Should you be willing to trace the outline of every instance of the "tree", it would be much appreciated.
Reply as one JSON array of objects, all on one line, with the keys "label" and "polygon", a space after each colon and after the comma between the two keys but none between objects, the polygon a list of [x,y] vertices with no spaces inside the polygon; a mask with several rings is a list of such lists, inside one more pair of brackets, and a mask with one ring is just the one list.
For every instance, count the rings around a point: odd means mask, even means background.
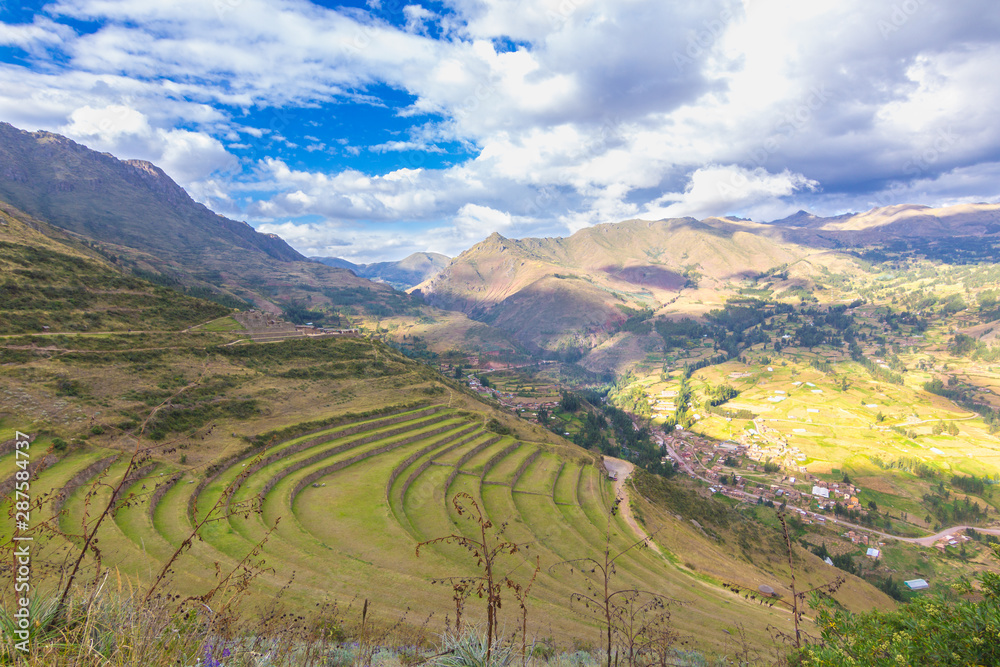
[{"label": "tree", "polygon": [[[979,578],[980,590],[975,592],[982,599],[966,598],[951,601],[941,596],[922,597],[890,611],[874,611],[856,614],[824,606],[817,616],[817,624],[822,630],[823,644],[807,647],[802,665],[836,667],[861,664],[878,667],[902,664],[917,665],[1000,665],[1000,574],[985,571]],[[972,585],[967,581],[961,589],[964,594],[970,596],[974,593]],[[1000,559],[1000,544],[990,544],[994,557]]]}]

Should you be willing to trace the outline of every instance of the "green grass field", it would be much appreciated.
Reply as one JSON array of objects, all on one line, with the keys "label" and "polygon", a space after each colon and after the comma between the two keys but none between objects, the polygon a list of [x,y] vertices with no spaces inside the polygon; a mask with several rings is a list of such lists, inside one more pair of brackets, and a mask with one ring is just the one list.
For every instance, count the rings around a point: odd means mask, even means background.
[{"label": "green grass field", "polygon": [[[536,632],[560,638],[598,638],[595,624],[568,604],[569,596],[587,585],[584,576],[558,564],[573,559],[601,556],[609,524],[613,551],[628,548],[637,538],[619,515],[609,519],[611,485],[590,457],[575,448],[494,435],[482,429],[483,420],[467,412],[432,405],[352,420],[225,457],[208,473],[159,462],[147,464],[122,487],[117,508],[99,530],[103,568],[110,567],[147,586],[204,517],[211,519],[166,576],[171,589],[190,596],[205,592],[252,553],[256,576],[254,604],[262,605],[275,595],[294,608],[306,609],[318,602],[363,596],[373,601],[380,616],[391,619],[407,613],[441,619],[455,611],[449,588],[433,582],[442,578],[476,576],[477,568],[466,550],[455,544],[433,544],[416,553],[418,543],[454,533],[478,539],[478,527],[469,520],[470,504],[460,516],[452,500],[461,493],[474,498],[494,526],[523,548],[503,560],[504,574],[527,581],[537,562],[541,567],[532,591],[529,621]],[[617,562],[616,585],[627,587],[655,587],[685,602],[677,611],[676,627],[698,635],[697,644],[710,648],[724,643],[723,629],[741,621],[740,599],[647,547],[630,551]],[[66,535],[76,534],[105,508],[127,465],[126,458],[111,459],[112,449],[81,448],[41,473],[34,487],[41,493],[59,489],[75,478],[57,523]],[[81,541],[50,536],[42,539],[45,554],[71,554]],[[782,620],[776,609],[744,621],[761,638],[767,623]],[[708,636],[696,625],[710,618],[717,620]],[[91,556],[85,561],[84,576],[94,576],[95,559]],[[469,619],[479,618],[479,605],[469,600]],[[697,541],[679,521],[677,532]],[[665,553],[681,550],[664,542]],[[740,563],[743,572],[754,566]]]}]

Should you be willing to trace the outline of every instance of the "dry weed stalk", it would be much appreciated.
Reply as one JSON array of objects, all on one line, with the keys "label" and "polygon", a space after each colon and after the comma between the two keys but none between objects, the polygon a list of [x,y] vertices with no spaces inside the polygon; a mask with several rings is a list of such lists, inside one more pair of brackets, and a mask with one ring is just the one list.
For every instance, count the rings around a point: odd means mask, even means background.
[{"label": "dry weed stalk", "polygon": [[[493,531],[494,525],[483,513],[478,503],[470,494],[463,492],[456,495],[452,500],[453,505],[460,516],[470,513],[480,532],[480,539],[476,540],[463,535],[453,534],[421,542],[415,547],[418,558],[422,547],[435,544],[456,544],[466,549],[476,561],[476,567],[482,568],[483,574],[475,577],[451,577],[433,581],[451,585],[456,606],[456,633],[461,632],[461,614],[465,599],[472,593],[485,600],[487,615],[487,627],[486,664],[489,665],[494,638],[497,634],[498,612],[502,604],[501,593],[504,587],[514,590],[517,597],[526,601],[528,591],[522,588],[507,575],[500,575],[497,571],[500,558],[505,555],[513,555],[528,547],[502,538],[507,524],[502,524]],[[526,606],[522,605],[522,622],[526,628]],[[464,503],[470,505],[473,515]]]},{"label": "dry weed stalk", "polygon": [[614,589],[614,578],[617,572],[616,564],[619,559],[636,548],[648,545],[651,536],[643,537],[615,554],[611,545],[613,520],[623,499],[619,496],[614,500],[607,519],[604,548],[601,559],[588,557],[563,561],[554,566],[569,566],[571,575],[577,569],[583,574],[596,574],[597,585],[588,576],[586,592],[577,592],[570,595],[571,604],[575,602],[600,617],[605,634],[606,666],[611,667],[616,637],[625,651],[630,665],[636,665],[644,656],[653,655],[657,662],[665,665],[669,651],[679,636],[670,628],[668,605],[681,602],[657,593],[633,587]]},{"label": "dry weed stalk", "polygon": [[[807,590],[797,591],[793,558],[794,553],[785,515],[779,513],[778,518],[782,525],[785,540],[790,576],[791,601],[786,601],[780,598],[772,597],[766,603],[762,597],[759,602],[772,608],[776,602],[791,610],[794,630],[794,634],[790,635],[779,628],[769,626],[773,640],[793,644],[797,652],[801,654],[804,644],[809,640],[817,640],[801,629],[801,621],[805,614],[808,596],[813,593],[832,595],[846,582],[846,577],[839,575],[833,580]],[[758,591],[735,583],[728,583],[723,586],[738,594],[743,594],[744,598],[750,600],[758,600]]]}]

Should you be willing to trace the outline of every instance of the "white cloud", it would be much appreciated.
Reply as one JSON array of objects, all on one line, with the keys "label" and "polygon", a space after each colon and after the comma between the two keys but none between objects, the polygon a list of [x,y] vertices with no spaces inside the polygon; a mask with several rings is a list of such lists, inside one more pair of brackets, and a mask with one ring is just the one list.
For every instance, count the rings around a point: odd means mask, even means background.
[{"label": "white cloud", "polygon": [[143,113],[124,105],[110,105],[100,108],[84,106],[70,113],[69,123],[59,128],[60,132],[95,149],[110,152],[123,159],[132,158],[145,159],[159,166],[197,197],[212,190],[218,191],[218,181],[202,183],[214,173],[235,168],[237,161],[217,139],[204,133],[178,129],[153,128]]},{"label": "white cloud", "polygon": [[[323,248],[320,227],[328,223],[333,237],[353,243],[389,241],[374,223],[412,237],[396,247],[459,243],[492,226],[514,235],[564,233],[591,224],[635,216],[748,214],[764,216],[794,207],[859,207],[890,192],[922,197],[926,203],[973,195],[971,182],[991,193],[985,167],[1000,160],[1000,127],[992,116],[999,105],[1000,15],[989,0],[954,3],[872,3],[865,0],[719,0],[672,2],[629,0],[450,0],[439,15],[416,5],[404,6],[405,25],[396,27],[383,18],[381,2],[369,2],[372,13],[359,9],[330,10],[302,0],[178,0],[164,4],[133,0],[58,0],[29,24],[0,24],[0,43],[25,49],[38,66],[0,65],[0,117],[23,127],[60,130],[101,150],[153,160],[205,201],[220,202],[233,212],[240,191],[263,193],[245,211],[268,225],[306,216],[328,220],[296,232],[318,237],[309,247]],[[409,132],[362,143],[361,135],[329,136],[312,127],[305,144],[281,122],[267,129],[249,126],[241,111],[290,108],[372,100],[379,85],[413,97],[404,115],[415,118]],[[456,165],[430,170],[417,163],[369,174],[366,160],[394,160],[393,152],[440,152],[439,143],[460,141],[475,157]],[[268,156],[264,151],[278,143],[284,150],[357,156],[357,169],[304,168],[305,158]],[[219,140],[234,149],[256,148],[242,178],[219,178],[238,163]],[[59,22],[64,16],[102,24],[83,35]],[[345,223],[362,225],[347,236]]]},{"label": "white cloud", "polygon": [[419,5],[407,5],[403,7],[403,12],[406,19],[406,30],[410,32],[421,33],[425,33],[427,28],[426,24],[431,19],[436,18],[436,14]]},{"label": "white cloud", "polygon": [[466,204],[460,208],[454,219],[454,229],[460,237],[466,240],[479,240],[495,232],[504,232],[513,225],[511,214],[488,207],[472,204]]},{"label": "white cloud", "polygon": [[698,218],[741,211],[763,205],[804,190],[813,191],[818,190],[818,183],[798,174],[792,174],[786,170],[778,174],[772,174],[762,169],[751,170],[734,165],[702,167],[693,173],[683,193],[667,193],[657,200],[643,213],[643,217],[664,218],[691,216]]},{"label": "white cloud", "polygon": [[47,47],[51,47],[59,44],[73,35],[74,31],[70,27],[59,24],[45,17],[36,16],[31,24],[8,24],[0,22],[0,45],[18,47],[31,52],[36,52]]},{"label": "white cloud", "polygon": [[437,146],[423,142],[417,141],[392,141],[369,146],[367,150],[380,153],[388,152],[411,151],[420,151],[436,153],[444,153],[443,149]]}]

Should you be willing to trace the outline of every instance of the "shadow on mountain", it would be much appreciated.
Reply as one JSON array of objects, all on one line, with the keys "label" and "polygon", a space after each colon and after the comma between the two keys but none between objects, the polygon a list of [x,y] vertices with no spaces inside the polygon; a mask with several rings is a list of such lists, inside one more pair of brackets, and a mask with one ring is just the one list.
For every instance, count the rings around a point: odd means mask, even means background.
[{"label": "shadow on mountain", "polygon": [[647,266],[634,266],[622,268],[614,266],[606,266],[599,269],[610,276],[634,285],[677,291],[685,285],[687,279],[682,275],[658,266],[645,265]]}]

